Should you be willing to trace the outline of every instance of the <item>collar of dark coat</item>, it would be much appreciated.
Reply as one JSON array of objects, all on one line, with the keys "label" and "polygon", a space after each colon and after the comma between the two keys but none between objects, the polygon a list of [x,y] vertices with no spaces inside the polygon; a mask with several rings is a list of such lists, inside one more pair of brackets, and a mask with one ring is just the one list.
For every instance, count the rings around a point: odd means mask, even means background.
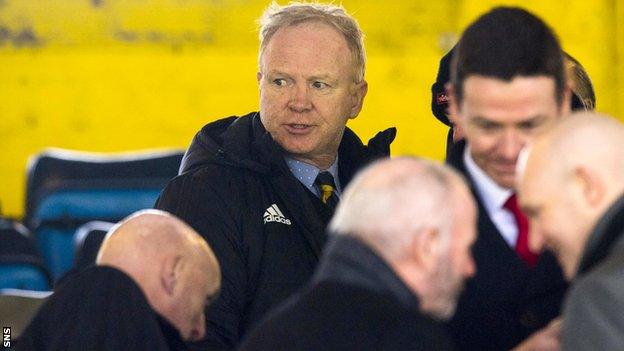
[{"label": "collar of dark coat", "polygon": [[313,284],[323,281],[335,281],[361,287],[383,295],[390,295],[408,309],[419,311],[419,299],[396,274],[386,261],[379,256],[371,249],[357,238],[347,235],[334,236],[325,249],[317,271],[313,280]]},{"label": "collar of dark coat", "polygon": [[600,219],[589,236],[578,268],[577,277],[586,273],[606,258],[620,238],[624,237],[624,194],[622,194],[609,208]]},{"label": "collar of dark coat", "polygon": [[[223,143],[221,149],[227,161],[252,169],[260,173],[271,174],[286,172],[290,172],[283,158],[284,150],[271,137],[262,124],[259,112],[254,112],[236,119],[222,135]],[[369,141],[368,145],[364,145],[354,132],[346,127],[339,149],[339,172],[341,176],[341,182],[344,186],[351,178],[359,166],[381,157],[390,156],[390,146],[396,135],[396,128],[390,128],[379,133]]]},{"label": "collar of dark coat", "polygon": [[157,319],[159,325],[161,329],[169,350],[174,351],[183,351],[188,349],[179,332],[172,324],[159,314],[155,312]]}]

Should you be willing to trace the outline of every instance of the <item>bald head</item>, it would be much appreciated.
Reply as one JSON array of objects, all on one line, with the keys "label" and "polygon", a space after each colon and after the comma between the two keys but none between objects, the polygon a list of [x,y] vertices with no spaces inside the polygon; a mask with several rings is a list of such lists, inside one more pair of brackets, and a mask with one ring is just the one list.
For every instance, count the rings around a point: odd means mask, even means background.
[{"label": "bald head", "polygon": [[218,292],[221,278],[219,265],[214,254],[202,237],[186,224],[177,218],[165,212],[156,210],[147,210],[133,214],[111,229],[107,235],[98,254],[96,264],[114,267],[126,273],[141,287],[153,309],[174,325],[185,340],[200,339],[204,334],[205,322],[204,309],[206,302]]},{"label": "bald head", "polygon": [[343,233],[359,237],[389,259],[401,256],[407,247],[406,243],[414,232],[427,227],[439,228],[445,235],[449,232],[453,216],[453,208],[452,203],[460,197],[469,197],[467,188],[460,176],[447,167],[416,158],[405,157],[380,161],[368,167],[354,179],[345,193],[330,225],[330,230],[338,234]]},{"label": "bald head", "polygon": [[359,174],[348,187],[330,224],[330,230],[336,234],[354,236],[378,253],[404,282],[420,299],[422,311],[441,319],[448,319],[452,314],[465,278],[474,274],[475,269],[469,249],[475,238],[476,207],[468,189],[461,177],[448,167],[429,161],[408,157],[375,162]]},{"label": "bald head", "polygon": [[521,205],[532,220],[530,243],[534,249],[549,248],[558,256],[566,277],[570,278],[574,275],[587,238],[599,218],[624,190],[624,125],[612,118],[592,112],[578,112],[562,120],[550,131],[538,138],[528,153],[523,171],[519,172],[518,187]]}]

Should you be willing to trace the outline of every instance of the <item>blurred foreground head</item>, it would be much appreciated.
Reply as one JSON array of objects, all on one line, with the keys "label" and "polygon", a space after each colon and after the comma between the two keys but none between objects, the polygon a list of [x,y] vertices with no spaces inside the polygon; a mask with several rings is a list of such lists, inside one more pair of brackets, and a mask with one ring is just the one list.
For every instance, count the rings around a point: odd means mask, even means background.
[{"label": "blurred foreground head", "polygon": [[212,251],[201,236],[179,219],[163,211],[145,210],[132,215],[122,221],[108,233],[98,254],[96,264],[111,266],[122,271],[132,278],[142,289],[153,309],[171,323],[180,333],[184,340],[199,340],[205,335],[205,319],[204,310],[208,303],[213,300],[220,287],[220,270],[219,265]]},{"label": "blurred foreground head", "polygon": [[462,289],[464,280],[474,274],[475,268],[470,249],[476,234],[476,207],[468,189],[463,180],[456,172],[447,167],[430,161],[408,157],[376,162],[358,174],[346,191],[330,224],[330,230],[339,235],[350,235],[359,239],[370,247],[389,264],[396,273],[419,298],[421,311],[440,319],[448,319],[454,312],[456,301]]},{"label": "blurred foreground head", "polygon": [[529,150],[525,165],[520,165],[518,184],[521,206],[531,221],[530,245],[536,250],[546,247],[554,252],[561,264],[566,278],[572,279],[575,275],[588,238],[599,219],[624,191],[624,124],[610,117],[590,112],[579,112],[564,119],[553,129],[538,139]]}]

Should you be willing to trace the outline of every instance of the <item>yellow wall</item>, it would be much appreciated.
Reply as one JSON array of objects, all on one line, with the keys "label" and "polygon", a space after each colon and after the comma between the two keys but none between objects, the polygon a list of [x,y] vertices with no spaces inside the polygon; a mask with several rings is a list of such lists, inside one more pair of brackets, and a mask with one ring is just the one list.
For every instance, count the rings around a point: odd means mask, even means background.
[{"label": "yellow wall", "polygon": [[[25,166],[29,156],[48,146],[95,151],[117,151],[170,146],[185,147],[198,129],[207,122],[224,116],[257,110],[256,62],[257,38],[254,22],[269,1],[142,0],[0,0],[0,201],[4,215],[20,216],[23,211]],[[622,0],[544,0],[507,2],[456,0],[418,1],[343,0],[344,6],[357,17],[365,33],[369,61],[367,75],[370,87],[363,112],[350,124],[364,139],[393,124],[400,129],[393,154],[416,154],[441,159],[444,152],[445,129],[431,115],[429,90],[435,76],[439,59],[454,42],[464,27],[478,15],[497,3],[520,4],[537,13],[552,25],[561,38],[565,49],[583,63],[593,80],[597,91],[598,110],[619,116],[624,115],[624,71],[622,67],[624,52],[624,12]]]}]

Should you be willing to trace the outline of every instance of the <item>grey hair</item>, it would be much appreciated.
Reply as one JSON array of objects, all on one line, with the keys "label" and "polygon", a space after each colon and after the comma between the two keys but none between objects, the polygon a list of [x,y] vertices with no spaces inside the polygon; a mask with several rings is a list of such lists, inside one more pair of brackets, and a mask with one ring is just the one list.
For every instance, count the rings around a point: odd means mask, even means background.
[{"label": "grey hair", "polygon": [[[429,228],[438,230],[441,234],[444,242],[450,242],[451,233],[457,196],[458,187],[468,191],[462,177],[450,168],[427,160],[410,157],[402,157],[389,160],[385,160],[374,163],[358,174],[346,190],[329,227],[330,231],[337,235],[353,235],[368,244],[388,260],[399,259],[405,255],[414,234]],[[375,177],[379,181],[370,181]]]},{"label": "grey hair", "polygon": [[291,2],[289,5],[281,6],[273,2],[264,12],[258,21],[259,25],[259,33],[260,47],[258,60],[259,62],[266,47],[274,34],[280,29],[285,27],[294,26],[306,22],[320,22],[331,26],[343,35],[349,47],[355,62],[355,80],[358,82],[364,79],[366,58],[363,40],[363,34],[358,24],[354,18],[349,15],[343,7],[329,4],[309,3]]}]

